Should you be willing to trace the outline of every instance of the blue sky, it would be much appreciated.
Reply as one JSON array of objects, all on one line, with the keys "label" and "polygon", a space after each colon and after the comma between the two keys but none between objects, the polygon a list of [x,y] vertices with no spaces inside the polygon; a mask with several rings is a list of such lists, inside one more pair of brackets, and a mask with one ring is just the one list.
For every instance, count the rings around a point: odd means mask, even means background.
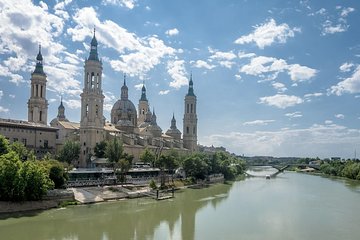
[{"label": "blue sky", "polygon": [[177,120],[178,128],[182,130],[183,102],[189,76],[192,71],[195,91],[198,98],[198,139],[200,144],[222,146],[233,152],[250,156],[256,155],[329,157],[336,156],[352,158],[356,149],[360,153],[360,29],[356,24],[360,22],[360,1],[263,1],[197,0],[152,1],[120,0],[85,1],[66,0],[62,1],[0,1],[0,118],[27,119],[27,101],[29,97],[30,75],[34,68],[39,42],[42,46],[46,73],[48,77],[47,98],[49,102],[48,122],[56,116],[61,95],[64,100],[67,118],[72,121],[80,122],[80,94],[82,90],[84,60],[87,56],[94,26],[99,44],[99,54],[103,62],[103,88],[105,96],[105,117],[109,120],[111,107],[119,97],[124,73],[128,75],[129,97],[137,106],[142,82],[145,81],[150,106],[155,108],[158,121],[164,132],[169,128],[173,111]]}]

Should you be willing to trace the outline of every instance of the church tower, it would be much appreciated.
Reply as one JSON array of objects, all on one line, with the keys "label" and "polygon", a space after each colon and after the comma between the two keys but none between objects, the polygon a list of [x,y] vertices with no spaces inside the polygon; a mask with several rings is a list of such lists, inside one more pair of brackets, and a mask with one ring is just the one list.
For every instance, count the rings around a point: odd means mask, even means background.
[{"label": "church tower", "polygon": [[85,60],[84,71],[84,86],[83,91],[81,94],[81,109],[80,132],[80,144],[81,148],[79,165],[82,167],[86,167],[90,157],[93,155],[93,150],[96,144],[104,139],[104,128],[105,120],[103,116],[103,108],[104,96],[102,90],[102,62],[99,60],[97,48],[98,44],[95,35],[95,28],[94,31],[94,35],[91,42],[91,47],[90,54],[87,60]]},{"label": "church tower", "polygon": [[190,77],[188,93],[187,94],[184,101],[185,103],[184,111],[183,126],[183,144],[184,148],[188,149],[192,152],[197,150],[197,124],[196,103],[196,96],[194,93],[192,77],[192,74]]},{"label": "church tower", "polygon": [[149,110],[149,104],[146,95],[146,89],[144,83],[142,87],[142,92],[140,100],[139,98],[138,111],[139,115],[138,119],[138,123],[139,125],[144,122],[145,122],[146,118],[146,114]]},{"label": "church tower", "polygon": [[65,108],[62,101],[62,97],[61,100],[60,104],[58,108],[58,112],[57,119],[60,121],[64,121],[68,122],[69,120],[66,118],[65,113]]},{"label": "church tower", "polygon": [[41,52],[41,45],[39,45],[39,52],[36,58],[37,62],[36,61],[36,66],[34,71],[31,75],[31,92],[30,97],[28,101],[28,121],[31,122],[43,124],[47,125],[47,120],[48,102],[46,99],[46,87],[47,77],[43,70],[43,58]]}]

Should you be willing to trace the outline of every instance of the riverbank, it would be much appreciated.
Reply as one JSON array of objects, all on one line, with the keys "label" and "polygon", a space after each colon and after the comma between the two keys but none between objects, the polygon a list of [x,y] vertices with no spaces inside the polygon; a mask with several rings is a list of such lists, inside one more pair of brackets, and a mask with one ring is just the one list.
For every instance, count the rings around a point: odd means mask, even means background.
[{"label": "riverbank", "polygon": [[0,214],[4,214],[22,212],[34,211],[41,210],[45,210],[61,206],[65,202],[74,202],[75,200],[73,192],[70,190],[61,190],[55,189],[57,190],[50,190],[47,194],[42,200],[36,201],[13,202],[5,201],[0,201]]},{"label": "riverbank", "polygon": [[189,185],[184,185],[184,182],[180,181],[175,181],[175,186],[164,190],[152,190],[150,187],[142,185],[134,185],[130,184],[126,185],[97,186],[87,187],[69,188],[65,190],[50,190],[43,200],[37,201],[15,202],[8,202],[0,201],[0,214],[18,213],[41,210],[45,210],[65,206],[69,203],[72,205],[77,205],[98,203],[110,201],[116,201],[120,200],[147,197],[153,198],[157,200],[168,199],[174,197],[174,192],[177,191],[188,188],[199,189],[218,183],[223,183],[224,181],[223,175],[211,178],[211,181],[204,181]]}]

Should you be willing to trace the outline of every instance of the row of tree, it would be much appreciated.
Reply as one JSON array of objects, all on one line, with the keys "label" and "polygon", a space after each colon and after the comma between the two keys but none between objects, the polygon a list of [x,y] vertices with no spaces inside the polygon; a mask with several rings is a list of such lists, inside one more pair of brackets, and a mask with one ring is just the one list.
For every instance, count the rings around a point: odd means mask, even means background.
[{"label": "row of tree", "polygon": [[64,165],[58,161],[50,159],[49,155],[45,156],[41,161],[37,160],[33,151],[28,151],[22,144],[17,142],[10,144],[7,139],[0,135],[0,200],[9,201],[14,201],[37,200],[41,199],[47,192],[50,189],[63,187],[67,178],[67,175],[64,169]]},{"label": "row of tree", "polygon": [[320,166],[320,170],[322,173],[330,175],[335,176],[345,177],[351,179],[360,180],[360,162],[357,160],[351,160],[343,161],[338,160],[334,161],[324,161]]}]

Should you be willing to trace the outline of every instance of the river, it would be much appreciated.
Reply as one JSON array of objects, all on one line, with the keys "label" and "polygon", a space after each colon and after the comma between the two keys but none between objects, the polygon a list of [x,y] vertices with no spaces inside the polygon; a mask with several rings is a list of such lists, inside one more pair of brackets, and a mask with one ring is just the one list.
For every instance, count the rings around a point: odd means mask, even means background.
[{"label": "river", "polygon": [[[277,240],[281,239],[356,240],[360,238],[360,183],[298,173],[286,172],[273,179],[267,180],[263,177],[256,177],[228,184],[219,184],[203,189],[187,189],[176,193],[174,199],[162,201],[157,201],[145,198],[89,205],[73,206],[24,215],[15,215],[4,217],[0,220],[0,239],[4,240],[19,239],[40,240],[44,239],[59,240],[86,240],[97,239],[101,240],[124,239],[182,239],[186,240],[219,239],[256,239]],[[256,169],[251,173],[256,173],[260,176],[264,176],[272,169]]]}]

